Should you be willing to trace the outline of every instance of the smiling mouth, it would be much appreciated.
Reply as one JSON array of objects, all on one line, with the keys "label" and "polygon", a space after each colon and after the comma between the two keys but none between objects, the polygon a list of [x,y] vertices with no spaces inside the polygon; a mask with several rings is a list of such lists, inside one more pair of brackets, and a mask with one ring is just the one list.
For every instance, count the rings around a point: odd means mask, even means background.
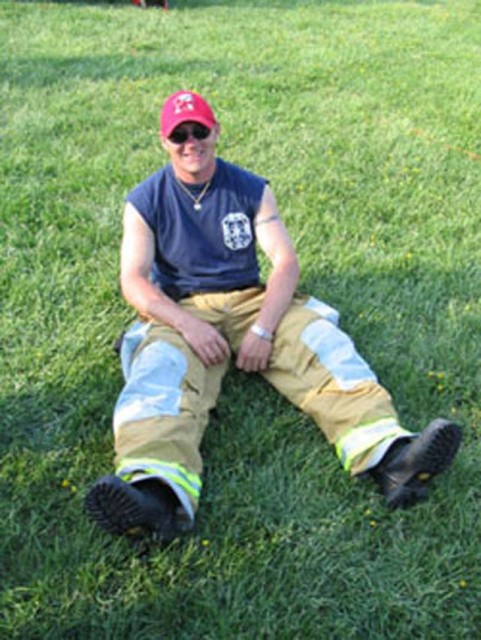
[{"label": "smiling mouth", "polygon": [[205,154],[201,151],[197,152],[190,152],[183,154],[183,156],[185,159],[189,159],[196,160],[201,158]]}]

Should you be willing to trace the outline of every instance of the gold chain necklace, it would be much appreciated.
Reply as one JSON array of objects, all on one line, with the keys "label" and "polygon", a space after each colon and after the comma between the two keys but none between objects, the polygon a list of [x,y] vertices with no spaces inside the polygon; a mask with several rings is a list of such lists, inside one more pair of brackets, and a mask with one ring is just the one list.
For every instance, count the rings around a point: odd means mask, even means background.
[{"label": "gold chain necklace", "polygon": [[202,190],[196,198],[190,191],[180,180],[176,178],[177,183],[182,190],[194,203],[193,207],[195,211],[200,211],[202,208],[201,202],[208,190],[211,184],[210,180],[205,184]]}]

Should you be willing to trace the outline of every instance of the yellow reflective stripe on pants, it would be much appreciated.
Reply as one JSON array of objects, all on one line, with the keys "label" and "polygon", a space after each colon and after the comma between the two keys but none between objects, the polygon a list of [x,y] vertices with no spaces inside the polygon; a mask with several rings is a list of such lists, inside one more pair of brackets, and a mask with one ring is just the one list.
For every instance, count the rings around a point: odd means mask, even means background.
[{"label": "yellow reflective stripe on pants", "polygon": [[149,459],[130,459],[120,460],[116,474],[126,481],[134,483],[151,478],[158,478],[170,488],[179,500],[180,510],[177,514],[177,518],[183,518],[193,524],[202,486],[201,478],[196,474],[188,472],[183,466],[179,464]]},{"label": "yellow reflective stripe on pants", "polygon": [[121,461],[117,469],[117,475],[127,480],[131,479],[134,474],[141,472],[147,475],[152,476],[169,478],[195,499],[198,500],[202,486],[200,476],[194,473],[190,473],[180,464],[159,461],[148,459],[129,459]]},{"label": "yellow reflective stripe on pants", "polygon": [[410,437],[412,434],[401,427],[395,418],[391,417],[387,417],[368,424],[359,425],[351,429],[340,437],[336,444],[336,452],[344,468],[349,471],[356,459],[388,439],[392,440],[402,437]]}]

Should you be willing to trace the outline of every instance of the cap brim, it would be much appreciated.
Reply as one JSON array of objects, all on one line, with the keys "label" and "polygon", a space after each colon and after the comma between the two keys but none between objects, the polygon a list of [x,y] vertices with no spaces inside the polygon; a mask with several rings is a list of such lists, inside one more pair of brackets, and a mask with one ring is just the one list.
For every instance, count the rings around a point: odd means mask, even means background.
[{"label": "cap brim", "polygon": [[208,118],[198,115],[182,114],[171,124],[167,130],[161,132],[164,137],[168,138],[175,129],[181,124],[188,122],[194,122],[205,126],[210,130],[214,126],[215,122]]}]

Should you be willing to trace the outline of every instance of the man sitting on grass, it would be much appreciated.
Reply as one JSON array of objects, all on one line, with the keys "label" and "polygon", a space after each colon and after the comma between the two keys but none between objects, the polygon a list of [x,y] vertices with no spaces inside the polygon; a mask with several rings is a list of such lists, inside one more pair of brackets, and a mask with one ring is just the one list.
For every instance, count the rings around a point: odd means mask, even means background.
[{"label": "man sitting on grass", "polygon": [[[389,508],[406,508],[426,497],[428,480],[450,466],[461,442],[461,428],[447,419],[437,418],[420,434],[413,434],[401,426],[389,393],[379,384],[373,371],[357,352],[350,338],[338,328],[338,313],[322,301],[296,292],[299,275],[298,261],[267,180],[216,157],[215,150],[221,129],[208,102],[195,92],[179,91],[165,100],[160,119],[160,140],[171,161],[134,189],[126,198],[121,256],[121,288],[126,299],[139,313],[141,319],[124,335],[121,356],[126,383],[114,411],[116,474],[100,478],[87,493],[86,506],[91,519],[111,534],[153,533],[159,540],[168,541],[193,527],[202,485],[202,463],[199,448],[211,409],[215,406],[223,378],[233,353],[236,367],[246,372],[259,374],[318,424],[350,475],[370,474],[380,485]],[[256,243],[270,260],[272,269],[265,285],[260,283]]]}]

